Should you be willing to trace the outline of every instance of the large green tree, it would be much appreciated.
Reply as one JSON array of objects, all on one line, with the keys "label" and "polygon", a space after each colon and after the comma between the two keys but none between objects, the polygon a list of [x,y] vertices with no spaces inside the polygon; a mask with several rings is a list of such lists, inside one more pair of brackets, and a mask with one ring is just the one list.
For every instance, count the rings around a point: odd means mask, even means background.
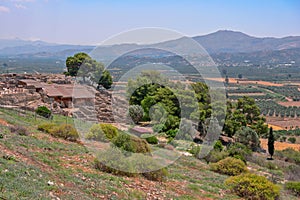
[{"label": "large green tree", "polygon": [[[129,80],[127,87],[127,96],[131,105],[141,105],[144,110],[144,121],[152,120],[159,123],[163,123],[162,131],[167,133],[171,137],[175,137],[176,130],[178,130],[181,118],[191,119],[191,118],[199,120],[200,118],[204,122],[206,118],[211,115],[210,102],[210,98],[208,94],[208,87],[202,83],[194,83],[189,90],[183,83],[171,81],[164,77],[159,72],[153,71],[144,71],[134,80]],[[160,121],[157,116],[164,116]]]},{"label": "large green tree", "polygon": [[242,144],[243,144],[249,148],[253,151],[257,151],[260,147],[260,142],[258,134],[252,129],[249,127],[242,127],[241,129],[237,131],[234,137],[236,141]]},{"label": "large green tree", "polygon": [[112,82],[112,78],[110,74],[107,70],[104,70],[104,66],[102,63],[98,62],[90,57],[88,54],[81,52],[67,58],[66,61],[67,72],[65,73],[66,75],[75,76],[82,78],[83,82],[86,82],[88,78],[89,80],[93,85],[95,83],[102,86],[107,89],[111,88]]},{"label": "large green tree", "polygon": [[227,110],[225,122],[223,129],[224,132],[230,137],[231,137],[239,130],[244,126],[248,126],[255,130],[258,135],[261,136],[267,134],[268,128],[266,124],[265,123],[265,118],[261,116],[260,115],[260,110],[253,99],[249,97],[244,96],[244,97],[237,100],[239,101],[235,104],[230,103],[232,102],[228,102],[227,106]]},{"label": "large green tree", "polygon": [[98,85],[102,85],[103,87],[107,89],[111,88],[112,82],[113,84],[112,78],[109,72],[110,71],[104,70],[101,77],[100,78],[98,82]]}]

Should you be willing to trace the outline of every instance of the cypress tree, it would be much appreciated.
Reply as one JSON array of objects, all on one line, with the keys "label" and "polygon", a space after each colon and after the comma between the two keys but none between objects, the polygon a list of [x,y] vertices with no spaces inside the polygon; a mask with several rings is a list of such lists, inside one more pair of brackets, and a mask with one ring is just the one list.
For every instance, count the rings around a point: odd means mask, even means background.
[{"label": "cypress tree", "polygon": [[275,141],[273,133],[273,128],[271,127],[269,132],[268,143],[268,151],[271,157],[271,161],[273,158],[272,159],[274,152],[274,143]]}]

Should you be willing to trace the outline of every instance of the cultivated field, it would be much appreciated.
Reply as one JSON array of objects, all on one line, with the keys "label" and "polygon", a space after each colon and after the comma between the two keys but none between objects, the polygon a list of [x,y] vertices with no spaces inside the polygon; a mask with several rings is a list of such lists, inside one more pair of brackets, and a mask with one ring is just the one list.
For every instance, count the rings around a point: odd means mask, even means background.
[{"label": "cultivated field", "polygon": [[267,121],[268,124],[273,127],[273,126],[275,127],[279,127],[283,129],[290,129],[290,127],[295,128],[298,126],[299,128],[300,126],[300,118],[288,118],[272,117],[266,117]]},{"label": "cultivated field", "polygon": [[[246,85],[249,84],[249,85],[252,84],[257,85],[274,86],[282,86],[284,85],[280,83],[276,83],[265,81],[254,81],[243,79],[229,78],[229,83],[237,83]],[[225,82],[225,78],[206,78],[204,79],[210,80],[222,82]]]},{"label": "cultivated field", "polygon": [[300,107],[300,101],[288,101],[286,102],[278,102],[278,104],[279,104],[286,107],[293,106],[295,106]]},{"label": "cultivated field", "polygon": [[[296,150],[300,151],[300,144],[292,144],[284,142],[278,142],[276,141],[274,145],[276,146],[274,146],[276,150],[283,150],[288,148],[292,148]],[[268,144],[267,146],[268,140],[266,139],[260,139],[261,145],[262,148],[266,150],[268,149]]]}]

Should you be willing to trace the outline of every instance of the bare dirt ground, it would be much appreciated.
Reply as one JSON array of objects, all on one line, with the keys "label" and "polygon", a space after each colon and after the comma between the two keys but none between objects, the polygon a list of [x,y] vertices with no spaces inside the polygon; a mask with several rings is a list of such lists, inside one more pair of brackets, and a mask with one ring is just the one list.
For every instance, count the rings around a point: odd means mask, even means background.
[{"label": "bare dirt ground", "polygon": [[273,117],[266,117],[266,121],[269,126],[280,127],[283,129],[290,129],[290,127],[295,128],[296,126],[300,127],[300,118],[289,118]]},{"label": "bare dirt ground", "polygon": [[[239,84],[253,84],[269,86],[283,86],[283,84],[270,82],[266,81],[258,81],[260,80],[255,81],[245,80],[243,79],[229,78],[229,83],[235,83],[239,82]],[[223,78],[206,78],[204,79],[210,80],[222,82],[225,82],[225,79]]]},{"label": "bare dirt ground", "polygon": [[263,96],[266,94],[264,93],[256,92],[258,93],[229,93],[228,96],[242,96],[240,97],[247,96]]},{"label": "bare dirt ground", "polygon": [[0,125],[8,126],[9,125],[5,120],[0,118]]},{"label": "bare dirt ground", "polygon": [[295,106],[300,107],[300,101],[289,101],[287,102],[278,102],[278,104],[279,104],[286,107],[293,106]]}]

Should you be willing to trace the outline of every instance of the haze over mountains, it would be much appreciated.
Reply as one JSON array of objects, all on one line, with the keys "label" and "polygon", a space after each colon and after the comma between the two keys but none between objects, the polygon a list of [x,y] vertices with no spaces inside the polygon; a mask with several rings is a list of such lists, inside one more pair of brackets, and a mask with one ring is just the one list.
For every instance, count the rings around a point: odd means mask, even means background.
[{"label": "haze over mountains", "polygon": [[[275,56],[279,56],[278,59],[282,57],[282,54],[288,60],[292,60],[299,59],[300,51],[300,36],[292,36],[281,38],[265,37],[263,38],[253,37],[241,32],[222,30],[206,35],[193,37],[193,39],[203,46],[206,51],[212,55],[214,59],[232,59],[232,58],[236,59],[237,56],[247,59],[252,57]],[[0,56],[25,57],[53,57],[63,59],[77,52],[83,51],[88,53],[93,50],[96,46],[68,45],[56,44],[39,41],[26,41],[18,39],[12,39],[10,40],[0,39]],[[109,54],[114,52],[121,48],[130,49],[132,45],[137,46],[136,44],[125,44],[123,45],[115,45],[107,47],[101,47],[100,52],[105,52]],[[166,41],[163,45],[174,45],[174,41]],[[138,46],[143,48],[143,45]],[[177,39],[182,40],[183,38]]]},{"label": "haze over mountains", "polygon": [[253,37],[248,35],[241,32],[230,31],[224,30],[226,31],[217,31],[217,32],[202,36],[197,36],[193,38],[198,42],[210,53],[244,53],[258,51],[268,51],[281,50],[293,48],[300,48],[300,36],[292,36],[281,38],[266,37],[262,38]]}]

